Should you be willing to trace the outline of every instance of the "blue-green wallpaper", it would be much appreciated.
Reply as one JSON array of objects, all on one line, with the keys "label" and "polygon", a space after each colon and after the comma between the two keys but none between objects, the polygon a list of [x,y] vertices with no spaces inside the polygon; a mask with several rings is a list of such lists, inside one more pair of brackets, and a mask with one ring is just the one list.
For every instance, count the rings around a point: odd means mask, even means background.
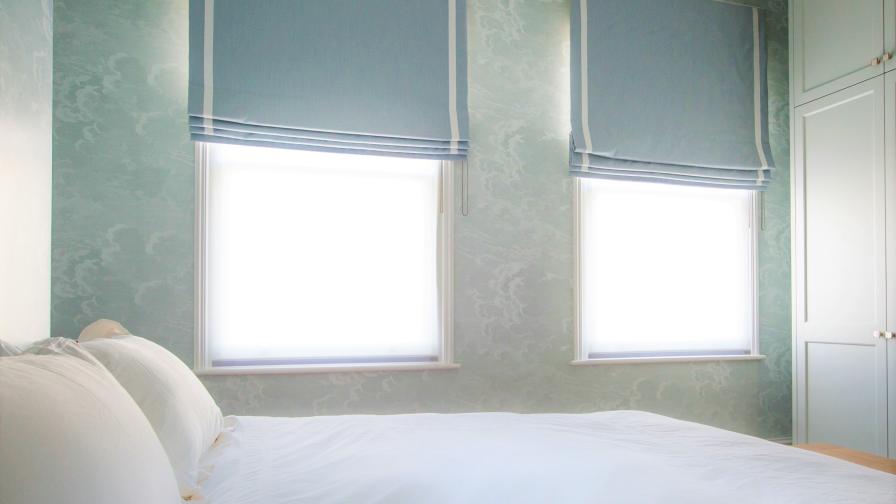
[{"label": "blue-green wallpaper", "polygon": [[187,2],[180,0],[68,0],[55,2],[55,52],[53,137],[55,150],[53,162],[52,307],[51,334],[77,337],[80,328],[102,315],[128,322],[135,330],[148,335],[186,359],[192,353],[192,315],[193,149],[187,134],[185,106],[187,42]]},{"label": "blue-green wallpaper", "polygon": [[[721,362],[570,367],[573,352],[573,243],[571,181],[567,174],[569,115],[569,0],[468,0],[471,143],[470,215],[456,219],[456,357],[462,368],[452,371],[341,373],[215,377],[203,379],[226,413],[280,415],[501,410],[529,412],[637,408],[774,438],[790,435],[790,396],[787,23],[785,0],[756,1],[767,8],[772,150],[779,169],[765,200],[765,222],[760,249],[761,350],[770,357],[762,362]],[[186,128],[187,13],[183,0],[56,0],[54,140],[53,335],[75,336],[90,321],[102,317],[120,320],[134,332],[158,341],[190,363],[192,358],[193,268],[193,151]]]}]

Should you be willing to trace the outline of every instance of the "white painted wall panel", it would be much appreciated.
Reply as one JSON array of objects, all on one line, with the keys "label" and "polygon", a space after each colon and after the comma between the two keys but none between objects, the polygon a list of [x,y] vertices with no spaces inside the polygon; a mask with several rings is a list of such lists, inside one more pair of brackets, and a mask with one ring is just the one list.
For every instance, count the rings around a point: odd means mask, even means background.
[{"label": "white painted wall panel", "polygon": [[49,337],[50,295],[51,160],[52,72],[52,0],[0,0],[0,339],[19,344]]}]

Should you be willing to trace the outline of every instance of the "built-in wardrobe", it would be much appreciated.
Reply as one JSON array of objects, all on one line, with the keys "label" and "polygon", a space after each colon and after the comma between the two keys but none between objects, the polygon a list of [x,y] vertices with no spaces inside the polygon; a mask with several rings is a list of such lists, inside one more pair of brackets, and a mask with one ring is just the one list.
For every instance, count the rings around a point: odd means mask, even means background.
[{"label": "built-in wardrobe", "polygon": [[794,443],[829,443],[896,458],[896,241],[896,71],[896,0],[790,0],[790,22],[793,275],[794,393]]}]

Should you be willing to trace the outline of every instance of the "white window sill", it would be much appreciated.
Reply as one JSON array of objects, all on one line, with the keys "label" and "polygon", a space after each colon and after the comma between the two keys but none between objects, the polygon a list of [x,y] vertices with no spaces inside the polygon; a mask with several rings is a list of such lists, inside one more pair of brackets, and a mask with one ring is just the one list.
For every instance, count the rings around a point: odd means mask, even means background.
[{"label": "white window sill", "polygon": [[361,364],[304,365],[259,366],[210,367],[194,369],[195,374],[201,376],[228,375],[288,374],[327,373],[397,371],[415,371],[448,370],[461,368],[459,363],[425,362],[423,363],[383,363]]},{"label": "white window sill", "polygon": [[603,358],[593,359],[580,359],[571,361],[570,365],[577,366],[619,364],[663,363],[676,363],[726,361],[755,361],[764,360],[767,356],[755,354],[757,355],[732,355],[728,356],[724,355],[700,356],[668,356],[646,357]]}]

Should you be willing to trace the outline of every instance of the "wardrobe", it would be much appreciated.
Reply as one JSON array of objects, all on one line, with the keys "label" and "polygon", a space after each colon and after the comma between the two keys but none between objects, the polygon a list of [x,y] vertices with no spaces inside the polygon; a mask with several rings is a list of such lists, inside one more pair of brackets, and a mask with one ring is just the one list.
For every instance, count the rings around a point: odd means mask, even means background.
[{"label": "wardrobe", "polygon": [[793,443],[831,443],[896,459],[896,71],[896,0],[790,0],[790,20],[793,339],[794,368]]}]

